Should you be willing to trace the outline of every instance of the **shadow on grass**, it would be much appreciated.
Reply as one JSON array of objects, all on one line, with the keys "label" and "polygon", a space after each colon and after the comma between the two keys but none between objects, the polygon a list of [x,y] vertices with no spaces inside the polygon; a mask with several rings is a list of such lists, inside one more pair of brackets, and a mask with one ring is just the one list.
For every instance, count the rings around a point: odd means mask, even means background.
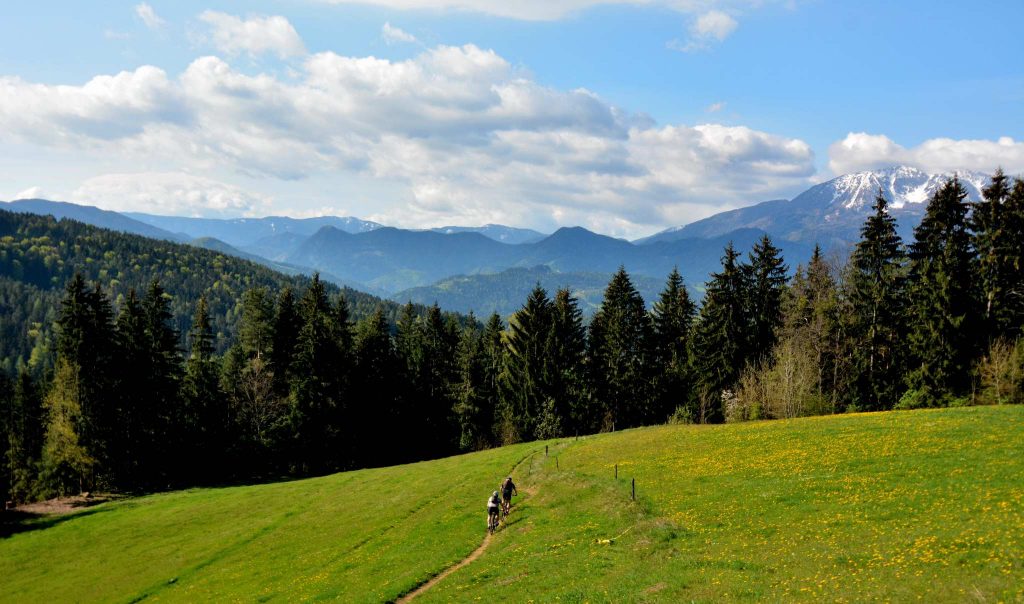
[{"label": "shadow on grass", "polygon": [[108,511],[108,509],[84,509],[81,511],[64,514],[40,514],[28,512],[11,510],[0,511],[0,539],[8,538],[15,534],[50,528],[65,522]]}]

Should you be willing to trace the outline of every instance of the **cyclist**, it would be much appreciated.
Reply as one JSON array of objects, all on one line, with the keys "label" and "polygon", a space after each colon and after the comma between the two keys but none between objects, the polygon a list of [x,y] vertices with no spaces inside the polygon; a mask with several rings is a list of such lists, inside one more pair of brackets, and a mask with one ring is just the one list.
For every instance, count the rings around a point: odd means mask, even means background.
[{"label": "cyclist", "polygon": [[488,498],[487,505],[487,510],[488,514],[487,519],[487,526],[489,532],[493,533],[498,523],[499,510],[501,505],[498,491],[494,491],[492,495]]},{"label": "cyclist", "polygon": [[504,516],[509,515],[511,499],[513,494],[518,495],[516,487],[510,475],[503,482],[501,486],[502,498],[502,507]]}]

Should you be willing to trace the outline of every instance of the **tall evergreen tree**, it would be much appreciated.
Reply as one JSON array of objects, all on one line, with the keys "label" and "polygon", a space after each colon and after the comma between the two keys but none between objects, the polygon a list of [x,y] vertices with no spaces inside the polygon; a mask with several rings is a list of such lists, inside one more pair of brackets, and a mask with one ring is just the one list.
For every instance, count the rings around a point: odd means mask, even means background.
[{"label": "tall evergreen tree", "polygon": [[967,194],[960,182],[954,177],[932,195],[921,223],[915,230],[915,241],[910,250],[910,287],[913,323],[910,332],[910,342],[915,364],[908,380],[913,398],[902,403],[911,406],[941,404],[946,397],[966,394],[970,385],[970,368],[978,347],[979,310],[973,285],[973,253],[966,223],[967,205],[963,202]]},{"label": "tall evergreen tree", "polygon": [[550,374],[550,387],[538,428],[538,438],[544,438],[591,432],[592,428],[586,418],[591,412],[592,397],[589,391],[586,372],[585,357],[587,348],[586,330],[578,303],[567,288],[556,291],[552,307],[551,328],[548,347],[552,366]]},{"label": "tall evergreen tree", "polygon": [[399,370],[398,359],[392,340],[388,323],[382,309],[378,309],[358,325],[355,338],[353,384],[350,398],[353,409],[351,421],[355,427],[354,436],[360,465],[377,465],[405,461],[397,453],[379,444],[391,441],[395,436],[396,409],[398,390],[395,383]]},{"label": "tall evergreen tree", "polygon": [[444,317],[435,303],[423,319],[420,333],[422,350],[421,364],[417,372],[420,382],[418,389],[421,396],[418,406],[422,423],[420,427],[424,449],[421,454],[429,458],[444,455],[456,450],[458,437],[452,423],[453,391],[452,387],[456,382],[456,352],[458,341],[458,334]]},{"label": "tall evergreen tree", "polygon": [[243,352],[246,358],[261,358],[269,354],[273,338],[275,334],[273,327],[274,311],[273,304],[266,287],[257,287],[245,291],[242,296],[242,311],[238,337]]},{"label": "tall evergreen tree", "polygon": [[219,388],[219,369],[217,360],[214,355],[214,339],[206,297],[199,297],[188,338],[191,349],[186,363],[182,394],[184,409],[183,417],[184,445],[182,466],[190,479],[209,480],[222,475],[228,416],[224,395]]},{"label": "tall evergreen tree", "polygon": [[694,364],[696,376],[698,404],[697,419],[710,422],[722,421],[724,414],[721,404],[721,397],[724,391],[733,389],[749,358],[749,319],[745,305],[748,283],[737,260],[739,256],[731,243],[726,246],[722,260],[722,271],[713,274],[706,286],[705,296],[695,328],[694,347]]},{"label": "tall evergreen tree", "polygon": [[16,501],[26,501],[31,494],[38,470],[37,466],[41,455],[46,418],[42,404],[42,397],[27,367],[23,365],[18,368],[18,372],[13,388],[13,395],[6,419],[8,426],[8,440],[3,461],[10,488],[10,497]]},{"label": "tall evergreen tree", "polygon": [[743,267],[748,282],[747,293],[747,309],[750,325],[749,353],[752,361],[759,362],[762,357],[769,354],[777,339],[777,332],[782,322],[781,304],[787,280],[787,269],[780,252],[766,233],[754,246],[749,256],[749,263]]},{"label": "tall evergreen tree", "polygon": [[296,341],[300,326],[293,290],[289,287],[282,290],[278,298],[271,328],[270,366],[273,371],[273,381],[274,391],[281,397],[287,397],[291,363],[293,359]]},{"label": "tall evergreen tree", "polygon": [[10,473],[7,469],[6,454],[9,450],[12,437],[12,427],[14,395],[14,384],[5,371],[0,371],[0,452],[4,455],[0,459],[4,462],[0,468],[0,501],[6,502],[10,500],[11,486],[12,482]]},{"label": "tall evergreen tree", "polygon": [[686,406],[692,401],[692,371],[690,359],[692,329],[696,312],[695,304],[691,300],[678,269],[674,267],[658,300],[654,305],[651,313],[655,347],[654,360],[656,371],[656,417],[668,417],[676,408]]},{"label": "tall evergreen tree", "polygon": [[1004,222],[1001,255],[1003,259],[1004,272],[1003,293],[1002,313],[997,315],[1001,332],[1011,339],[1024,336],[1024,180],[1017,178],[1006,200],[1003,215]]},{"label": "tall evergreen tree", "polygon": [[550,393],[550,382],[551,356],[548,346],[552,320],[552,305],[545,291],[538,283],[531,292],[524,306],[511,317],[508,327],[506,364],[501,378],[501,402],[498,421],[502,425],[500,439],[503,444],[533,439],[541,410]]},{"label": "tall evergreen tree", "polygon": [[851,396],[858,408],[872,410],[892,408],[897,402],[902,391],[902,382],[906,367],[906,342],[908,299],[905,250],[896,229],[896,221],[888,212],[886,199],[880,190],[873,206],[874,213],[867,219],[861,230],[861,237],[851,256],[847,281],[846,296],[851,309],[848,318],[854,380]]},{"label": "tall evergreen tree", "polygon": [[341,417],[343,405],[339,372],[342,368],[343,355],[340,349],[335,311],[328,300],[325,288],[318,274],[314,276],[302,299],[300,312],[302,327],[298,336],[292,369],[294,377],[291,386],[289,420],[293,445],[293,462],[295,470],[301,473],[321,473],[338,469],[342,466]]},{"label": "tall evergreen tree", "polygon": [[480,337],[480,349],[482,377],[480,382],[477,386],[477,400],[482,407],[482,411],[488,431],[483,434],[484,442],[491,444],[500,443],[498,425],[498,411],[501,405],[500,388],[501,375],[505,364],[505,350],[504,339],[505,327],[498,313],[492,313],[484,327]]},{"label": "tall evergreen tree", "polygon": [[615,429],[646,424],[657,420],[651,410],[651,359],[652,341],[650,320],[642,298],[633,285],[624,267],[620,267],[609,282],[600,308],[592,320],[590,333],[592,362],[590,373],[596,396],[605,411],[605,427]]},{"label": "tall evergreen tree", "polygon": [[144,429],[147,439],[143,444],[147,471],[146,478],[154,486],[165,486],[182,478],[174,475],[179,460],[176,453],[183,442],[183,411],[180,395],[182,368],[178,332],[174,329],[169,297],[157,280],[152,280],[142,304],[145,332],[145,344],[149,359],[150,372],[145,379],[145,395],[150,399],[154,413],[149,419],[155,422]]},{"label": "tall evergreen tree", "polygon": [[459,449],[465,451],[484,449],[489,445],[490,426],[493,421],[493,409],[489,409],[484,398],[485,364],[482,333],[471,312],[469,322],[462,331],[458,345],[457,358],[458,381],[455,385],[453,413],[459,428]]},{"label": "tall evergreen tree", "polygon": [[77,272],[66,287],[57,324],[57,339],[56,354],[79,368],[77,391],[81,413],[77,416],[79,423],[75,428],[80,442],[92,458],[102,462],[105,458],[105,447],[107,436],[103,431],[115,419],[110,404],[113,394],[110,381],[113,343],[112,313],[109,302],[98,286],[93,290],[88,290],[82,275]]}]

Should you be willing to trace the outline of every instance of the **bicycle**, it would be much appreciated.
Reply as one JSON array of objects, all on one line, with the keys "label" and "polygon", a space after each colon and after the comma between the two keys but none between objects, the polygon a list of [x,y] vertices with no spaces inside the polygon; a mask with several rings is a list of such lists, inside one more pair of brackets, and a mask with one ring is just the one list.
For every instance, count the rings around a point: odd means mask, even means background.
[{"label": "bicycle", "polygon": [[501,509],[502,513],[502,518],[507,518],[510,513],[510,509],[511,501],[510,499],[505,499],[502,503]]},{"label": "bicycle", "polygon": [[497,508],[493,508],[492,507],[493,511],[489,511],[488,516],[488,530],[489,534],[493,534],[498,527],[499,519],[499,511]]}]

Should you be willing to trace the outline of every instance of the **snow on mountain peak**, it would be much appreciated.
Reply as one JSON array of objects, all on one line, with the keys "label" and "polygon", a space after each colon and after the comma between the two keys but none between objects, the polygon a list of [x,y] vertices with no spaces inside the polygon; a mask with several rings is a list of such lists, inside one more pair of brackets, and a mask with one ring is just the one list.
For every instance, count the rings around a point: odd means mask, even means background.
[{"label": "snow on mountain peak", "polygon": [[886,168],[843,175],[815,187],[832,195],[821,195],[829,200],[828,206],[840,206],[847,210],[861,210],[871,205],[880,189],[895,210],[910,204],[920,204],[926,202],[941,185],[954,176],[958,177],[968,193],[968,199],[980,199],[981,190],[988,181],[988,175],[962,170],[933,174],[929,174],[919,169],[908,166],[895,166]]}]

